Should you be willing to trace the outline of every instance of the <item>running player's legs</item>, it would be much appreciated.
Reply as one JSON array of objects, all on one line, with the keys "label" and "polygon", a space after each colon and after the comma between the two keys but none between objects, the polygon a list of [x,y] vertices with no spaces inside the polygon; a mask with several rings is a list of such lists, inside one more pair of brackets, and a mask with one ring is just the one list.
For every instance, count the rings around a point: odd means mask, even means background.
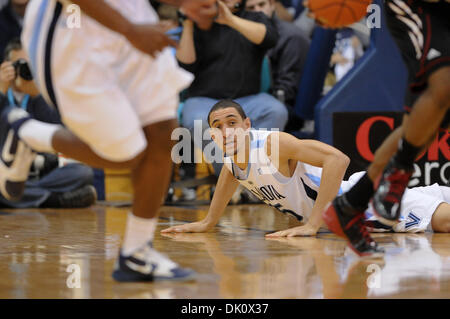
[{"label": "running player's legs", "polygon": [[444,119],[450,108],[450,23],[447,18],[450,11],[450,3],[443,3],[432,5],[419,2],[408,5],[401,1],[387,1],[387,19],[390,30],[401,51],[409,72],[409,91],[417,94],[417,98],[414,102],[408,120],[403,123],[403,136],[400,141],[400,147],[382,175],[374,197],[374,207],[377,214],[388,224],[395,223],[401,211],[401,199],[413,170],[413,163],[420,152],[437,133],[440,126],[444,124]]},{"label": "running player's legs", "polygon": [[[45,82],[46,95],[57,105],[67,129],[56,126],[47,126],[23,115],[11,116],[19,136],[33,148],[33,144],[51,151],[58,151],[97,167],[110,167],[116,163],[120,167],[129,167],[132,171],[132,181],[135,193],[133,212],[128,217],[124,240],[114,274],[115,279],[121,281],[147,281],[157,279],[186,279],[193,275],[191,271],[183,269],[151,248],[157,221],[158,210],[166,193],[171,173],[171,134],[176,125],[177,89],[189,84],[190,76],[182,77],[174,61],[166,67],[155,67],[167,61],[145,56],[136,50],[122,37],[102,27],[85,17],[82,28],[75,30],[56,25],[54,43],[59,45],[47,45],[51,50],[51,68],[46,64],[37,72]],[[171,86],[166,77],[177,78],[176,87],[163,91],[164,85]],[[140,90],[152,91],[144,102],[139,95]],[[44,74],[43,69],[52,71]],[[33,140],[32,133],[38,136]]]},{"label": "running player's legs", "polygon": [[[442,123],[447,109],[450,105],[448,101],[450,89],[449,87],[450,49],[443,39],[450,38],[450,31],[441,20],[426,14],[418,15],[418,8],[411,8],[403,1],[392,2],[388,1],[386,7],[386,13],[389,30],[401,52],[403,60],[408,69],[409,77],[409,83],[405,99],[405,108],[408,112],[414,110],[409,116],[405,116],[402,125],[387,138],[377,151],[373,163],[369,166],[368,173],[373,182],[380,175],[392,155],[397,151],[398,142],[404,135],[407,141],[412,140],[416,141],[418,153],[434,138],[438,128]],[[437,57],[427,60],[430,50],[437,50],[441,53]],[[433,34],[431,30],[431,25],[426,24],[433,24]],[[431,47],[426,47],[427,43],[431,43]],[[417,26],[411,29],[412,24]],[[411,91],[414,87],[415,93]],[[411,156],[412,160],[416,157]]]},{"label": "running player's legs", "polygon": [[[86,141],[97,154],[108,160],[127,160],[139,154],[139,161],[134,161],[131,173],[134,192],[133,213],[129,215],[125,232],[124,241],[113,276],[118,281],[145,280],[157,276],[158,271],[161,278],[174,279],[181,279],[190,277],[192,273],[179,268],[176,264],[159,255],[151,247],[156,226],[159,208],[164,199],[170,180],[172,164],[171,157],[171,133],[177,127],[176,115],[178,89],[189,82],[190,78],[182,80],[180,75],[174,88],[165,76],[174,76],[175,71],[168,69],[164,72],[157,67],[162,64],[169,68],[168,62],[153,60],[135,50],[125,42],[120,48],[119,59],[115,60],[112,66],[103,68],[99,61],[87,66],[82,76],[84,80],[81,85],[71,85],[71,79],[64,88],[62,83],[56,94],[61,99],[62,115],[67,126]],[[155,256],[150,259],[155,263],[162,260],[162,268],[158,267],[156,273],[147,271],[136,263],[134,253],[138,252]],[[76,99],[71,97],[82,97],[83,106],[75,105]],[[89,95],[93,87],[95,95]],[[143,145],[145,150],[138,153]],[[70,112],[64,113],[65,107]]]},{"label": "running player's legs", "polygon": [[[324,214],[324,218],[329,227],[342,235],[347,225],[355,225],[353,217],[362,215],[374,193],[374,181],[381,173],[397,149],[398,142],[402,141],[402,150],[400,156],[403,167],[391,171],[395,172],[395,178],[388,181],[404,183],[405,188],[412,172],[412,163],[422,148],[426,147],[426,143],[431,140],[442,121],[447,111],[450,92],[447,67],[450,63],[449,41],[442,41],[449,38],[449,30],[443,19],[427,18],[425,14],[420,16],[404,2],[400,1],[386,1],[386,16],[390,32],[400,48],[404,61],[408,68],[411,84],[413,79],[417,80],[417,89],[421,84],[423,98],[417,102],[422,104],[412,123],[406,116],[403,125],[389,136],[375,154],[375,159],[368,169],[368,173],[363,176],[354,187],[342,196],[337,198]],[[415,147],[404,138],[406,129],[415,130],[414,134],[423,134]],[[396,215],[399,211],[402,191],[397,196],[393,196],[397,201],[391,206]],[[386,223],[392,219],[391,224],[395,224],[396,219],[381,213],[377,210],[378,214],[384,217]],[[351,240],[349,237],[362,237],[364,233],[362,226],[360,231],[346,237]],[[378,188],[389,194],[390,184]],[[416,122],[433,116],[432,120],[416,124]],[[425,111],[428,115],[420,117],[420,111]],[[430,20],[433,24],[433,34],[429,24]],[[419,128],[425,125],[429,125],[425,130]],[[431,102],[433,105],[431,110],[427,109]],[[393,186],[393,190],[399,189]]]}]

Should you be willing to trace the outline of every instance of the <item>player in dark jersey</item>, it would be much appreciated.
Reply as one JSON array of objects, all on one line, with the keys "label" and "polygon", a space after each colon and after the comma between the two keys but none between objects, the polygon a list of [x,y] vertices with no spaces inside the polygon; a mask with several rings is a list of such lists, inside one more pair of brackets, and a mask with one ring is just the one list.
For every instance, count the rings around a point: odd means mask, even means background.
[{"label": "player in dark jersey", "polygon": [[401,53],[409,72],[408,87],[405,99],[406,112],[402,125],[394,131],[377,150],[374,160],[361,180],[346,193],[336,198],[323,214],[325,222],[332,231],[348,239],[354,250],[365,256],[378,252],[376,245],[368,238],[366,227],[363,222],[364,212],[372,196],[376,214],[385,224],[392,225],[398,221],[402,197],[413,171],[413,163],[421,151],[429,145],[440,128],[448,129],[450,114],[450,1],[436,0],[423,1],[403,0],[385,0],[385,10],[388,27]]}]

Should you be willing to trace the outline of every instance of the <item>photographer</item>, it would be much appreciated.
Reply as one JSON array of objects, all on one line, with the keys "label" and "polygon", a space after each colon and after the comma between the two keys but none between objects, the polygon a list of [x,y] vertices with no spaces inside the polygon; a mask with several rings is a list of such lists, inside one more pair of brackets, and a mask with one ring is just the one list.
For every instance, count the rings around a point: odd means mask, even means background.
[{"label": "photographer", "polygon": [[[93,179],[93,172],[91,168],[80,164],[70,164],[60,168],[58,164],[58,156],[53,154],[38,154],[34,160],[33,167],[25,187],[24,195],[20,201],[16,202],[9,201],[0,195],[0,208],[79,208],[89,206],[96,202],[96,191],[92,185]],[[48,123],[60,124],[61,120],[58,111],[48,106],[39,92],[33,81],[33,76],[28,65],[28,58],[23,50],[19,39],[12,39],[5,48],[4,61],[0,66],[0,114],[8,104],[23,108],[35,118]]]},{"label": "photographer", "polygon": [[49,107],[39,92],[32,79],[32,75],[28,65],[28,59],[23,49],[19,39],[15,38],[7,44],[4,54],[4,61],[0,66],[0,99],[6,100],[0,104],[0,111],[7,104],[21,107],[31,114],[33,118],[50,123],[62,123],[58,112],[54,109]]}]

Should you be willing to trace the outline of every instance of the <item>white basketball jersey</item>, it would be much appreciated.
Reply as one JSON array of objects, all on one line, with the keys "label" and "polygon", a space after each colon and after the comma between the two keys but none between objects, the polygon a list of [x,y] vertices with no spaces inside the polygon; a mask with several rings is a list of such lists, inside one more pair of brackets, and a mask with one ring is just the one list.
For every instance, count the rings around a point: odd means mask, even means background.
[{"label": "white basketball jersey", "polygon": [[231,157],[225,157],[224,160],[225,165],[238,180],[240,184],[249,190],[262,201],[284,213],[288,213],[293,215],[299,220],[305,218],[309,218],[319,189],[322,171],[321,168],[298,162],[294,173],[292,177],[287,177],[281,174],[274,166],[269,159],[266,153],[265,146],[267,138],[273,131],[250,130],[250,136],[251,137],[249,163],[247,169],[243,171],[233,162]]}]

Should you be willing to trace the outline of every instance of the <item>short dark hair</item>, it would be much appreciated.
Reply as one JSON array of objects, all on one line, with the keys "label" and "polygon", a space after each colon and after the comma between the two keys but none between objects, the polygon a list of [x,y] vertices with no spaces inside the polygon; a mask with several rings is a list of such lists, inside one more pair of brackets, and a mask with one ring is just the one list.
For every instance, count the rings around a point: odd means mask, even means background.
[{"label": "short dark hair", "polygon": [[4,51],[4,55],[3,57],[4,61],[9,60],[9,54],[13,51],[17,51],[22,49],[22,45],[20,39],[21,38],[13,38],[13,39],[9,41]]},{"label": "short dark hair", "polygon": [[247,118],[247,116],[244,111],[241,105],[234,101],[230,99],[226,99],[218,102],[213,106],[209,113],[207,118],[208,122],[208,125],[210,125],[210,115],[215,111],[220,110],[218,109],[223,109],[231,107],[237,110],[237,111],[243,120]]}]

